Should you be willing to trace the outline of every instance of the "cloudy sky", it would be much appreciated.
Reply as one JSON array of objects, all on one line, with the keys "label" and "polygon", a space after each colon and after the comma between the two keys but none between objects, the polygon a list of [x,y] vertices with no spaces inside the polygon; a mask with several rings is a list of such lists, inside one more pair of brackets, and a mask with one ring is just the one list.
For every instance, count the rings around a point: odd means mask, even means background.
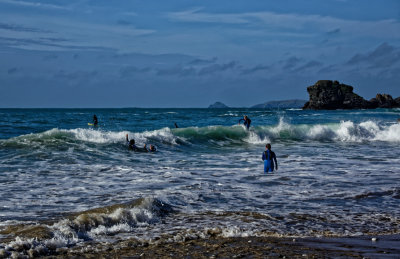
[{"label": "cloudy sky", "polygon": [[205,107],[216,101],[221,101],[229,106],[244,107],[273,100],[296,99],[309,99],[305,88],[321,79],[337,80],[355,87],[355,92],[369,100],[378,93],[388,93],[396,97],[400,96],[400,0],[296,0],[256,1],[222,0],[184,0],[178,1],[110,0],[0,0],[0,107]]}]

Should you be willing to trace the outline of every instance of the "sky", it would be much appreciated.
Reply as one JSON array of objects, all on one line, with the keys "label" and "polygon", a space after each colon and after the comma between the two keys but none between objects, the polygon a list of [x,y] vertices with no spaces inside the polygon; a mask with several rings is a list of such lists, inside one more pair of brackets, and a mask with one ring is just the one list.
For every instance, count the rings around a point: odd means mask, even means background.
[{"label": "sky", "polygon": [[0,108],[61,108],[148,107],[167,108],[206,107],[218,100],[232,107],[247,107],[273,100],[300,99],[308,100],[307,87],[319,80],[337,80],[342,83],[352,85],[356,93],[367,99],[373,98],[378,93],[387,93],[395,97],[400,97],[400,0],[296,0],[243,1],[235,0],[184,0],[178,1],[110,0],[0,0]]}]

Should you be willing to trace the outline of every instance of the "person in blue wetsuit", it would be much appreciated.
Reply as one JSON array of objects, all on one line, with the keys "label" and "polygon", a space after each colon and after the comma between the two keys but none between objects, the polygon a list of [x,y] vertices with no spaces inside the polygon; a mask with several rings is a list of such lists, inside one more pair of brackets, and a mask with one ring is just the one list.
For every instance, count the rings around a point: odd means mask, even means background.
[{"label": "person in blue wetsuit", "polygon": [[245,122],[243,123],[246,127],[248,131],[249,130],[251,122],[251,119],[246,115],[243,117],[244,118],[239,120],[239,126],[242,120],[243,121]]},{"label": "person in blue wetsuit", "polygon": [[275,153],[271,150],[271,144],[267,143],[269,144],[266,144],[266,150],[263,152],[262,159],[264,162],[264,172],[273,172],[274,170],[274,168],[275,166],[277,171],[278,169],[278,165]]}]

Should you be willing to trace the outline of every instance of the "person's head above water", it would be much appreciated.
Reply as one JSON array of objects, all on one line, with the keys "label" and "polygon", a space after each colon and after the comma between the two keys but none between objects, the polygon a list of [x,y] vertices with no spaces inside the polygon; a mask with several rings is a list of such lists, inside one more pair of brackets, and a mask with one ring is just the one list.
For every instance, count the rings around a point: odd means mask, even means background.
[{"label": "person's head above water", "polygon": [[266,147],[268,150],[271,150],[271,145],[272,144],[268,143],[267,142]]},{"label": "person's head above water", "polygon": [[129,141],[129,145],[134,145],[135,143],[135,141],[136,140],[132,139]]},{"label": "person's head above water", "polygon": [[151,145],[150,146],[150,151],[155,152],[156,150],[155,146]]}]

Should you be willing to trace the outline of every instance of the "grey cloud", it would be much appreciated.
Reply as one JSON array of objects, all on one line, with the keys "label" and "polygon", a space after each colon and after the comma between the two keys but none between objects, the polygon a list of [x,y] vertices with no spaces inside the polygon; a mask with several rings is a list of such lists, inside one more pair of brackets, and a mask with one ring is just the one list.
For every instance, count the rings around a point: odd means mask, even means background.
[{"label": "grey cloud", "polygon": [[157,75],[161,76],[170,75],[174,75],[181,76],[181,77],[194,75],[196,74],[196,70],[194,68],[190,67],[187,68],[179,66],[177,66],[169,68],[165,69],[160,69],[157,71]]},{"label": "grey cloud", "polygon": [[92,78],[97,75],[98,75],[98,72],[96,70],[90,71],[83,71],[67,72],[63,70],[61,70],[54,74],[54,78],[72,80],[79,79],[83,79]]},{"label": "grey cloud", "polygon": [[133,24],[131,22],[124,20],[118,20],[117,23],[119,25],[127,26]]},{"label": "grey cloud", "polygon": [[40,37],[39,40],[42,40],[46,42],[65,42],[70,41],[64,38],[46,37]]},{"label": "grey cloud", "polygon": [[189,65],[207,65],[211,63],[215,63],[217,61],[217,57],[213,57],[212,59],[196,59],[189,62]]},{"label": "grey cloud", "polygon": [[335,35],[340,33],[342,31],[340,30],[342,29],[338,28],[327,32],[326,34],[331,35]]},{"label": "grey cloud", "polygon": [[151,68],[148,67],[140,68],[133,66],[129,66],[127,67],[123,67],[120,71],[121,76],[125,78],[133,76],[139,74],[147,73],[151,71]]},{"label": "grey cloud", "polygon": [[213,74],[218,72],[222,72],[227,70],[235,68],[236,64],[237,63],[233,61],[225,64],[216,64],[205,67],[200,70],[198,74],[200,75],[204,75]]},{"label": "grey cloud", "polygon": [[52,47],[61,49],[70,50],[91,50],[95,51],[95,50],[99,51],[103,50],[111,50],[102,47],[80,46],[69,45],[63,44],[58,43],[51,40],[50,41],[46,38],[31,39],[27,39],[4,37],[0,37],[0,45],[7,46],[7,47],[24,49],[25,48],[34,48],[38,46]]},{"label": "grey cloud", "polygon": [[8,30],[12,31],[21,32],[28,32],[45,33],[52,33],[51,31],[40,29],[35,28],[27,27],[21,25],[2,23],[0,23],[0,29]]},{"label": "grey cloud", "polygon": [[364,54],[359,53],[355,55],[349,60],[347,61],[346,65],[367,65],[371,67],[377,67],[375,68],[384,67],[390,67],[395,64],[399,62],[400,56],[400,48],[392,46],[387,43],[383,43],[371,52]]},{"label": "grey cloud", "polygon": [[8,69],[7,73],[8,73],[9,75],[14,74],[19,70],[15,67],[13,68]]},{"label": "grey cloud", "polygon": [[302,60],[296,57],[297,56],[294,56],[290,57],[286,60],[284,62],[283,68],[286,69],[291,69],[298,65],[301,61]]},{"label": "grey cloud", "polygon": [[317,73],[333,73],[339,71],[339,68],[341,68],[336,65],[327,65],[329,66],[325,66],[320,69]]},{"label": "grey cloud", "polygon": [[2,0],[2,3],[10,4],[15,5],[31,7],[37,8],[54,9],[66,10],[70,10],[70,8],[58,5],[44,3],[36,2],[20,1],[22,0],[17,1],[13,0]]},{"label": "grey cloud", "polygon": [[320,67],[324,64],[321,64],[323,63],[313,60],[306,63],[306,64],[296,69],[295,72],[299,72],[309,69],[309,68]]},{"label": "grey cloud", "polygon": [[45,56],[44,55],[43,60],[47,61],[50,60],[54,60],[58,58],[58,56],[54,54],[50,54]]},{"label": "grey cloud", "polygon": [[244,69],[243,69],[241,74],[250,74],[260,71],[267,70],[271,69],[271,66],[263,65],[258,65],[253,67],[252,68]]}]

